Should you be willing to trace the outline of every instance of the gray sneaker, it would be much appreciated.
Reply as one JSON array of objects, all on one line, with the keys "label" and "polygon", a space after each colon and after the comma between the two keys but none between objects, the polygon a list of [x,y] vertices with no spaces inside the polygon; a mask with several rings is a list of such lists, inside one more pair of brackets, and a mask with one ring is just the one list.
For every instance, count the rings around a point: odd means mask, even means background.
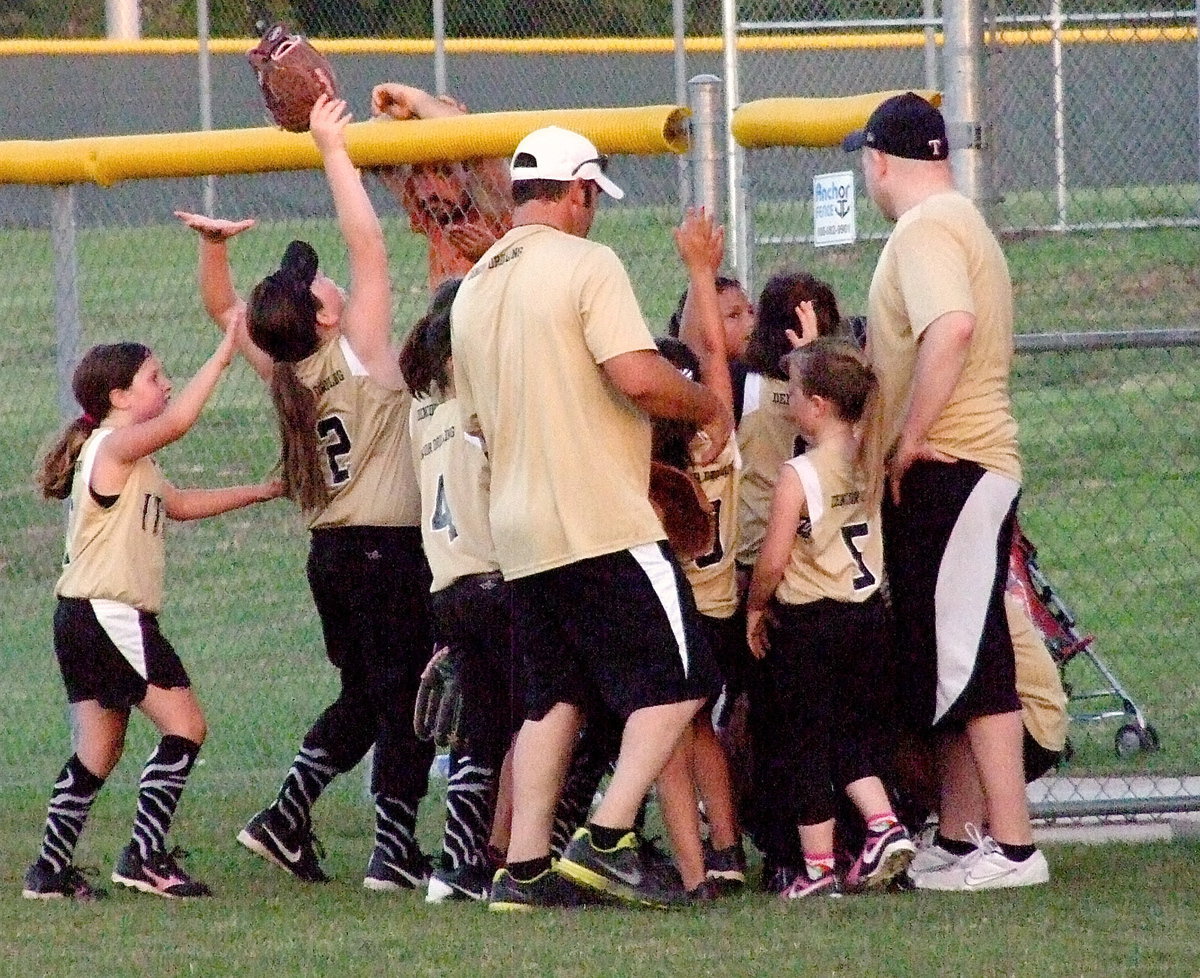
[{"label": "gray sneaker", "polygon": [[599,849],[594,845],[588,827],[578,830],[565,850],[557,868],[562,875],[583,887],[618,899],[627,903],[659,908],[667,908],[686,905],[690,902],[682,886],[674,885],[643,856],[641,843],[635,832],[627,832],[611,850]]}]

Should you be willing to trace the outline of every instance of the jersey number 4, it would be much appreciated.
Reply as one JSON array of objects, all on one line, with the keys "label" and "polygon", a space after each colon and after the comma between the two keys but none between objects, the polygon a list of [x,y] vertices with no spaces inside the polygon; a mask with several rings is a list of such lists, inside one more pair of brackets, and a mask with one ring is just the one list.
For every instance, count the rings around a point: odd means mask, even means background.
[{"label": "jersey number 4", "polygon": [[453,541],[458,535],[449,506],[445,490],[444,476],[439,475],[437,486],[434,509],[430,524],[433,530],[448,530],[449,540]]}]

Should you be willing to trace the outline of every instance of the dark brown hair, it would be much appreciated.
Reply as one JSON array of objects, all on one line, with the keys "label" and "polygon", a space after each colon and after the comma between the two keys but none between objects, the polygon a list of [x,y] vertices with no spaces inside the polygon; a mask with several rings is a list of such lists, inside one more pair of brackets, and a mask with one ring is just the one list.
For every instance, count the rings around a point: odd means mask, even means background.
[{"label": "dark brown hair", "polygon": [[519,206],[533,200],[557,201],[563,199],[571,185],[570,181],[539,179],[520,180],[512,182],[512,196],[514,206]]},{"label": "dark brown hair", "polygon": [[448,386],[449,378],[446,367],[451,354],[450,309],[463,279],[456,278],[443,282],[434,293],[427,311],[412,327],[399,354],[399,366],[407,386],[414,396],[425,397],[431,396],[435,388],[443,394]]},{"label": "dark brown hair", "polygon": [[42,459],[35,474],[35,482],[45,498],[66,499],[71,493],[75,464],[84,443],[93,430],[105,419],[111,409],[111,391],[128,389],[137,373],[153,353],[146,345],[132,342],[94,345],[84,356],[73,373],[71,388],[84,413],[69,423],[58,436]]},{"label": "dark brown hair", "polygon": [[310,290],[318,268],[317,255],[310,245],[302,241],[293,241],[288,245],[278,270],[258,284],[251,293],[247,310],[247,326],[250,339],[274,360],[270,389],[276,412],[281,445],[281,467],[286,497],[294,501],[306,512],[318,512],[328,504],[329,494],[316,428],[317,401],[313,392],[302,384],[295,373],[294,364],[316,352],[320,344],[317,328],[318,301]]},{"label": "dark brown hair", "polygon": [[782,380],[788,379],[779,361],[793,349],[785,333],[789,329],[800,332],[795,310],[804,301],[812,301],[817,321],[818,335],[823,337],[843,335],[844,328],[835,295],[829,285],[808,273],[793,270],[775,274],[768,281],[761,292],[757,309],[757,319],[742,360],[751,371]]}]

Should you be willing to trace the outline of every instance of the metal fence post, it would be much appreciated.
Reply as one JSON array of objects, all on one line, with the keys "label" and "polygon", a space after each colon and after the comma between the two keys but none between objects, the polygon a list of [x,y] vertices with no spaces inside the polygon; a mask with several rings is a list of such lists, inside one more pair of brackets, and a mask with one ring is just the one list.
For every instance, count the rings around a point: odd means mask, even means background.
[{"label": "metal fence post", "polygon": [[1065,94],[1062,33],[1063,21],[1061,0],[1051,0],[1051,27],[1052,35],[1051,48],[1053,79],[1054,126],[1053,130],[1057,225],[1058,230],[1067,230],[1067,188],[1065,142]]},{"label": "metal fence post", "polygon": [[[200,125],[202,130],[207,131],[213,128],[211,71],[209,0],[197,0],[198,70],[199,103]],[[216,204],[216,189],[215,178],[211,175],[203,178],[203,207],[205,215],[214,216]]]},{"label": "metal fence post", "polygon": [[722,113],[722,80],[712,74],[700,74],[688,81],[689,96],[688,101],[692,111],[689,155],[691,164],[692,184],[690,197],[693,204],[704,206],[710,215],[717,216],[721,214],[722,198],[719,173],[724,156],[721,148],[719,131]]},{"label": "metal fence post", "polygon": [[726,119],[727,181],[726,185],[727,207],[726,223],[728,248],[727,253],[733,275],[741,280],[748,293],[753,294],[751,266],[753,260],[749,210],[745,198],[743,178],[743,151],[734,138],[732,128],[732,114],[740,100],[738,41],[739,24],[737,0],[722,0],[723,44],[723,56],[726,97],[725,113]]},{"label": "metal fence post", "polygon": [[[677,105],[689,104],[688,82],[686,71],[686,19],[685,0],[672,0],[672,14],[674,38],[673,53],[674,83],[675,101]],[[692,202],[688,157],[680,156],[677,161],[677,169],[681,209],[686,209]]]},{"label": "metal fence post", "polygon": [[434,52],[434,91],[437,96],[445,95],[447,91],[446,54],[445,45],[446,40],[445,23],[445,0],[433,0],[432,9]]},{"label": "metal fence post", "polygon": [[943,105],[952,152],[951,161],[957,187],[989,216],[994,202],[988,178],[985,156],[987,126],[983,85],[983,25],[981,0],[946,0],[944,7],[945,53],[945,92]]},{"label": "metal fence post", "polygon": [[51,238],[53,259],[54,297],[56,332],[56,354],[57,400],[61,416],[65,419],[77,413],[71,383],[73,370],[78,360],[81,330],[79,314],[78,269],[75,228],[75,198],[73,185],[60,185],[53,189],[51,224]]}]

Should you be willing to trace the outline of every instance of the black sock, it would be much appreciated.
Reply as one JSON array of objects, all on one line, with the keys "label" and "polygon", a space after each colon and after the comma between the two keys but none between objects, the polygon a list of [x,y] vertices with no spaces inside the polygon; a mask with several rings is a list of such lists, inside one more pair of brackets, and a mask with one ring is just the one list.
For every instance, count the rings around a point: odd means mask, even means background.
[{"label": "black sock", "polygon": [[977,848],[972,842],[952,839],[943,836],[939,830],[934,839],[935,844],[942,848],[953,855],[961,857],[973,852]]},{"label": "black sock", "polygon": [[997,842],[997,844],[1006,858],[1014,862],[1022,862],[1032,856],[1036,850],[1036,846],[1032,844],[1023,845],[1019,845]]},{"label": "black sock", "polygon": [[631,828],[611,828],[589,823],[588,828],[593,845],[596,849],[605,850],[613,850],[623,837],[630,832]]},{"label": "black sock", "polygon": [[508,871],[513,878],[519,882],[529,882],[551,869],[551,860],[550,855],[518,862],[511,862],[507,864]]}]

